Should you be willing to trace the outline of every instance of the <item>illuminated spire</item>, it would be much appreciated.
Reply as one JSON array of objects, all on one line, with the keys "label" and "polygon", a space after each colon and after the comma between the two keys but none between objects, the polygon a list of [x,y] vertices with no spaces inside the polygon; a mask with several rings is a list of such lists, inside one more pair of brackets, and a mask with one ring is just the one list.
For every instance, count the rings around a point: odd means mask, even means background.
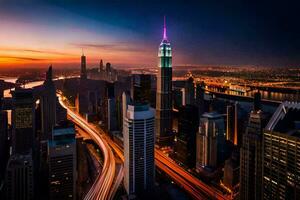
[{"label": "illuminated spire", "polygon": [[164,15],[164,27],[163,32],[164,30],[163,35],[163,40],[167,40],[167,35],[166,22],[166,18]]}]

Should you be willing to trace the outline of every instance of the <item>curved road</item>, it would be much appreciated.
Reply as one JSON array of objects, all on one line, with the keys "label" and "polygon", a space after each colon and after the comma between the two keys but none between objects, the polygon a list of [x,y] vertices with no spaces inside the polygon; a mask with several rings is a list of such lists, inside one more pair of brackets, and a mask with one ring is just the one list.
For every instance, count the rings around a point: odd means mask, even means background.
[{"label": "curved road", "polygon": [[76,113],[67,107],[67,105],[63,102],[60,94],[58,94],[60,104],[66,109],[69,117],[79,126],[89,134],[102,151],[104,156],[104,162],[102,172],[98,176],[87,194],[84,199],[87,200],[93,200],[100,199],[98,200],[112,199],[117,189],[122,182],[123,174],[123,167],[120,168],[118,174],[116,174],[116,162],[114,154],[112,150],[106,141],[101,136],[97,130],[80,116]]}]

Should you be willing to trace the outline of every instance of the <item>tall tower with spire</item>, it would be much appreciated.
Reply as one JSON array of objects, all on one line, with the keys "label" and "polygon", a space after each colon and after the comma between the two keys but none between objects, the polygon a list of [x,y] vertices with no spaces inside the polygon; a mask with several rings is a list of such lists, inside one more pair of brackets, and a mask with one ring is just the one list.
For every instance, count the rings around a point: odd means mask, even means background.
[{"label": "tall tower with spire", "polygon": [[159,145],[164,146],[168,145],[171,141],[172,135],[172,55],[171,46],[169,41],[167,37],[167,33],[165,17],[164,18],[163,38],[160,44],[158,54],[158,66],[159,68],[157,78],[157,82],[156,105],[156,141]]},{"label": "tall tower with spire", "polygon": [[42,140],[46,140],[50,138],[51,138],[52,130],[55,125],[56,121],[56,89],[55,85],[53,81],[52,65],[51,65],[46,73],[46,79],[43,85],[44,89],[40,101],[41,99],[41,114],[42,124],[41,122],[42,128]]},{"label": "tall tower with spire", "polygon": [[82,52],[81,61],[81,69],[80,78],[83,79],[87,79],[86,64],[86,57]]}]

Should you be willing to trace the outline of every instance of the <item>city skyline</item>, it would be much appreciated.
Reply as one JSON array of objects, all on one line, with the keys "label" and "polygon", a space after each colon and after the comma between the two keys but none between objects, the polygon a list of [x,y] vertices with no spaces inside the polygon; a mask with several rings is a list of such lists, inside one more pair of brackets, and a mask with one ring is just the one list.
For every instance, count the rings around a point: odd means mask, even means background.
[{"label": "city skyline", "polygon": [[80,1],[17,1],[10,1],[2,0],[0,4],[0,24],[2,28],[0,35],[0,68],[11,67],[45,67],[51,63],[55,66],[62,67],[78,67],[78,57],[83,51],[87,57],[87,66],[97,65],[101,59],[108,61],[119,67],[139,67],[144,68],[156,66],[156,47],[155,42],[159,40],[162,34],[162,26],[163,16],[166,15],[170,36],[175,44],[174,49],[174,66],[179,65],[251,65],[274,66],[298,66],[300,60],[298,54],[300,48],[298,36],[300,31],[296,25],[296,12],[297,4],[275,4],[270,5],[265,2],[259,4],[238,2],[224,3],[213,2],[209,3],[192,1],[186,4],[180,1],[162,3],[155,1],[150,3],[134,1],[123,2],[117,1],[110,3],[91,1],[86,2]]},{"label": "city skyline", "polygon": [[299,63],[297,28],[292,27],[294,14],[292,10],[271,15],[273,11],[284,11],[287,7],[282,4],[228,2],[220,3],[196,1],[138,1],[114,0],[109,3],[77,0],[46,0],[42,2],[35,0],[0,0],[0,112],[0,199],[13,200],[57,199],[84,200],[128,199],[189,200],[216,199],[221,200],[300,199],[300,69],[295,65]]}]

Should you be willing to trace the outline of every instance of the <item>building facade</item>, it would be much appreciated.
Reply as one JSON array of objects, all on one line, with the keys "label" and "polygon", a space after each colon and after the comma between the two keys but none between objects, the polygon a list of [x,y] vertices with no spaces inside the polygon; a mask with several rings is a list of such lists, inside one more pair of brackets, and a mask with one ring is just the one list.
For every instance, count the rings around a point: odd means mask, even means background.
[{"label": "building facade", "polygon": [[35,103],[33,95],[33,89],[28,89],[16,88],[12,93],[12,100],[13,104],[12,115],[12,146],[13,154],[26,154],[31,152],[34,143],[35,123]]},{"label": "building facade", "polygon": [[159,68],[157,76],[157,83],[156,104],[156,142],[162,146],[169,145],[172,139],[172,52],[170,43],[167,37],[165,23],[164,26],[164,30],[163,39],[159,47],[158,57],[159,61],[158,66]]},{"label": "building facade", "polygon": [[6,176],[6,198],[10,200],[33,200],[34,198],[34,172],[32,155],[31,154],[23,155],[19,154],[15,154],[10,157],[7,167]]},{"label": "building facade", "polygon": [[49,173],[49,185],[50,199],[76,199],[76,150],[75,129],[74,125],[68,122],[65,122],[54,128],[52,138],[48,142],[48,151]]},{"label": "building facade", "polygon": [[177,139],[175,145],[175,159],[182,163],[188,167],[190,168],[194,168],[196,164],[196,134],[198,130],[199,124],[199,120],[197,107],[192,105],[185,105],[187,106],[183,106],[179,109],[178,130],[178,134]]},{"label": "building facade", "polygon": [[243,142],[242,146],[240,150],[240,200],[246,200],[254,199],[258,200],[261,199],[262,195],[262,132],[263,126],[262,117],[262,113],[259,109],[259,111],[253,111],[251,112],[247,128],[245,133],[243,136]]},{"label": "building facade", "polygon": [[263,194],[262,198],[267,200],[280,199],[300,199],[300,126],[300,103],[284,102],[278,108],[272,117],[265,129],[263,135]]},{"label": "building facade", "polygon": [[224,121],[223,116],[217,113],[213,112],[211,113],[206,113],[201,116],[200,120],[199,131],[197,134],[197,138],[196,161],[196,169],[200,170],[205,167],[216,168],[218,163],[218,162],[222,162],[224,154],[225,136],[225,132]]},{"label": "building facade", "polygon": [[138,104],[140,105],[128,105],[126,115],[123,121],[124,154],[125,160],[124,166],[125,170],[124,179],[124,185],[128,195],[138,194],[137,195],[146,193],[152,190],[154,185],[155,170],[154,159],[154,139],[155,141],[154,126],[155,121],[154,118],[154,110],[144,103],[144,105]]}]

